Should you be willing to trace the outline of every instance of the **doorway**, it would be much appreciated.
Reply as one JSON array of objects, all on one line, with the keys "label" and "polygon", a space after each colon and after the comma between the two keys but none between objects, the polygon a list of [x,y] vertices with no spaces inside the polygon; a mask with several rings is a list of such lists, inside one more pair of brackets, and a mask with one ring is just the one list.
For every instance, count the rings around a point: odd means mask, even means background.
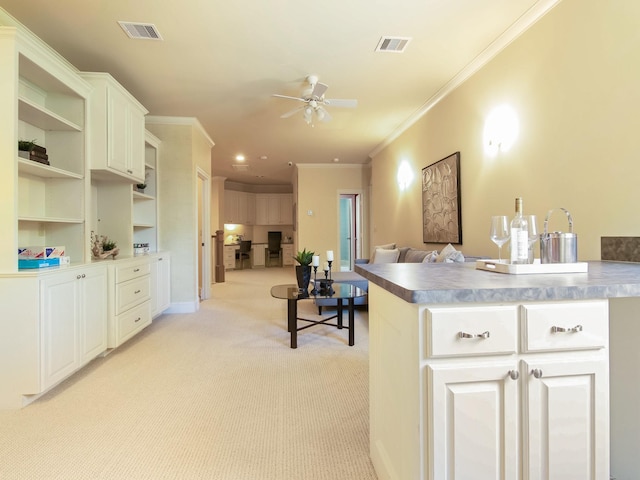
[{"label": "doorway", "polygon": [[340,248],[339,267],[339,271],[349,271],[353,270],[356,258],[359,258],[361,247],[360,238],[361,212],[361,195],[358,193],[341,193],[339,200],[339,244]]},{"label": "doorway", "polygon": [[211,246],[210,223],[210,177],[205,171],[198,167],[197,170],[197,211],[198,223],[197,227],[198,231],[198,294],[201,301],[210,298],[211,270],[211,262],[210,258]]}]

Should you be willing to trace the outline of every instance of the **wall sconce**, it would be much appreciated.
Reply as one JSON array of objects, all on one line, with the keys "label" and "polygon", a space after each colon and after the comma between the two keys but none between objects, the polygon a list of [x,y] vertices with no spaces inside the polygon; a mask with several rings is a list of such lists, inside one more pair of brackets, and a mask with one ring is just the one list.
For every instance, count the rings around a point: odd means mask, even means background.
[{"label": "wall sconce", "polygon": [[398,185],[401,191],[405,190],[409,187],[413,180],[415,176],[411,167],[408,161],[404,160],[400,163],[398,168],[397,175],[397,179]]},{"label": "wall sconce", "polygon": [[486,119],[484,131],[484,144],[485,152],[492,156],[496,155],[499,151],[506,152],[512,147],[519,134],[519,123],[518,118],[514,109],[508,105],[504,104],[494,108]]}]

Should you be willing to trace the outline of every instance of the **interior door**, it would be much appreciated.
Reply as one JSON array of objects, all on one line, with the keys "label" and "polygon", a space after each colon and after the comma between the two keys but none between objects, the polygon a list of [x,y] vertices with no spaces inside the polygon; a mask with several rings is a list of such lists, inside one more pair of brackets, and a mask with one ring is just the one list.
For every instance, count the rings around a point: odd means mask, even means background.
[{"label": "interior door", "polygon": [[358,253],[357,247],[358,243],[358,218],[359,194],[340,194],[339,207],[339,240],[340,248],[339,271],[348,271],[353,270],[355,259]]}]

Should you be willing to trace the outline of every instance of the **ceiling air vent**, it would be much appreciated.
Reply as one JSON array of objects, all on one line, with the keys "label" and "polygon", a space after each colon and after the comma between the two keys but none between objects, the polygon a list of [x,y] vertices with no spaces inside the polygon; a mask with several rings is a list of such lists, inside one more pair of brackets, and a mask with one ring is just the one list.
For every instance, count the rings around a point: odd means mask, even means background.
[{"label": "ceiling air vent", "polygon": [[248,171],[249,167],[249,165],[243,164],[233,164],[232,167],[235,171],[241,172],[245,172]]},{"label": "ceiling air vent", "polygon": [[384,52],[403,53],[407,45],[411,39],[410,37],[392,37],[386,36],[381,38],[375,50],[376,51]]},{"label": "ceiling air vent", "polygon": [[162,40],[162,38],[154,24],[148,24],[129,22],[119,21],[119,23],[122,28],[129,37],[133,39],[139,39]]}]

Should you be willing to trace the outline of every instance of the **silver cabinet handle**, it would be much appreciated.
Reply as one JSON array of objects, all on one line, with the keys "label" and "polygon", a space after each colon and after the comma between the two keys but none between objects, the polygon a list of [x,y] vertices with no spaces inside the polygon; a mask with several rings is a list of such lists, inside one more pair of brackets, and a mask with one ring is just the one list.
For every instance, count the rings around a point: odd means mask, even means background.
[{"label": "silver cabinet handle", "polygon": [[82,278],[86,278],[86,274],[82,274]]},{"label": "silver cabinet handle", "polygon": [[77,277],[75,278],[80,279],[83,277],[80,275],[81,274],[77,275]]},{"label": "silver cabinet handle", "polygon": [[513,380],[517,380],[519,377],[519,372],[516,370],[509,370],[508,374],[511,379]]},{"label": "silver cabinet handle", "polygon": [[141,270],[138,268],[136,268],[132,271],[135,273],[139,272]]},{"label": "silver cabinet handle", "polygon": [[478,338],[487,339],[491,336],[489,330],[479,334],[472,334],[460,331],[458,334],[459,339],[460,338]]},{"label": "silver cabinet handle", "polygon": [[134,323],[136,323],[140,321],[141,319],[141,317],[138,317],[135,321],[134,319]]},{"label": "silver cabinet handle", "polygon": [[137,289],[139,290],[135,290],[134,293],[135,294],[137,294],[141,292],[141,290]]},{"label": "silver cabinet handle", "polygon": [[543,374],[542,370],[540,369],[533,369],[531,372],[531,373],[536,379],[542,378]]},{"label": "silver cabinet handle", "polygon": [[575,327],[569,328],[554,326],[551,327],[551,332],[554,333],[574,333],[581,332],[583,329],[582,325],[576,325]]}]

